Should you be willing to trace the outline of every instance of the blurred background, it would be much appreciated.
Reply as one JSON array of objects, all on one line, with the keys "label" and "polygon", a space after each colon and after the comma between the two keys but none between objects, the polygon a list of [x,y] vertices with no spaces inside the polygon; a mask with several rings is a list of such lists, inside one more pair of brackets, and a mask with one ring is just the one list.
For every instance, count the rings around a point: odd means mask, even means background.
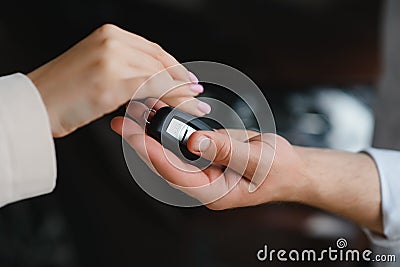
[{"label": "blurred background", "polygon": [[[385,1],[373,0],[254,0],[247,1],[229,0],[124,0],[49,1],[2,1],[0,21],[0,76],[16,72],[28,73],[63,52],[104,23],[112,23],[158,43],[180,61],[206,60],[224,63],[238,69],[254,80],[263,91],[270,104],[276,119],[277,132],[295,144],[357,151],[372,144],[375,124],[373,109],[382,72],[382,30]],[[107,266],[137,266],[145,262],[145,266],[259,266],[267,263],[257,261],[256,252],[266,244],[272,248],[324,249],[334,245],[339,237],[347,238],[350,248],[366,249],[371,246],[361,229],[352,223],[313,208],[291,203],[277,203],[254,207],[216,212],[203,208],[177,208],[158,202],[141,190],[130,176],[123,157],[121,138],[111,131],[109,123],[113,116],[125,114],[121,109],[64,138],[56,140],[58,167],[57,187],[54,193],[10,205],[0,210],[0,266],[48,267]],[[280,263],[271,261],[268,266],[371,266],[363,262]],[[240,109],[240,100],[207,86],[205,94],[229,103],[235,109]]]}]

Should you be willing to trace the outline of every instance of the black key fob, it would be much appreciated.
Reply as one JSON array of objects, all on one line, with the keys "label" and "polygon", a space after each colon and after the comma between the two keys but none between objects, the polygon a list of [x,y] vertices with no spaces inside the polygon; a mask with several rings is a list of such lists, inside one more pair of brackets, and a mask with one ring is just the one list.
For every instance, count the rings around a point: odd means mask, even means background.
[{"label": "black key fob", "polygon": [[213,129],[207,124],[196,117],[172,107],[167,106],[159,109],[147,123],[146,128],[146,133],[182,159],[187,162],[200,168],[204,168],[210,164],[211,162],[192,153],[188,150],[186,145],[189,138],[196,130],[206,130],[213,131]]}]

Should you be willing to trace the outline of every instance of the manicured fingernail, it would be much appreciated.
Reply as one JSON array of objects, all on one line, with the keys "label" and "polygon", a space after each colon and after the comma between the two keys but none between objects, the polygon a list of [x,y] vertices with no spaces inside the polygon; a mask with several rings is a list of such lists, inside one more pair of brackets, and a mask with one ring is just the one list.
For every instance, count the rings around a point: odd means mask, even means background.
[{"label": "manicured fingernail", "polygon": [[199,81],[197,77],[191,72],[189,72],[189,78],[192,83],[198,84]]},{"label": "manicured fingernail", "polygon": [[197,107],[200,111],[206,114],[210,113],[211,111],[211,106],[204,102],[200,101],[199,100]]},{"label": "manicured fingernail", "polygon": [[191,90],[196,93],[203,93],[204,91],[204,89],[202,85],[198,84],[191,84],[190,87]]},{"label": "manicured fingernail", "polygon": [[209,147],[211,142],[210,143],[210,139],[205,137],[198,137],[195,143],[194,151],[197,152],[202,152],[206,151]]}]

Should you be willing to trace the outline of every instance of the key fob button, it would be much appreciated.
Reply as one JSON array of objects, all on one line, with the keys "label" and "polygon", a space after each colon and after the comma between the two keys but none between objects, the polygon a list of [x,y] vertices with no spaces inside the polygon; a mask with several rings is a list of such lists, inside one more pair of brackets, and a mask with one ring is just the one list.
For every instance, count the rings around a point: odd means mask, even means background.
[{"label": "key fob button", "polygon": [[175,138],[180,141],[184,138],[184,135],[188,127],[185,123],[177,119],[173,118],[167,127],[166,132]]}]

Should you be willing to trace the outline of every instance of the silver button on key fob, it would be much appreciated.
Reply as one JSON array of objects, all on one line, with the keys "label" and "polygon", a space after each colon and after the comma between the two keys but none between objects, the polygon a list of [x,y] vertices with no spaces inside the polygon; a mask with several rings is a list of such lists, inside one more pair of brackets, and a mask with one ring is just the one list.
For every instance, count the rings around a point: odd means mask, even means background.
[{"label": "silver button on key fob", "polygon": [[172,107],[167,106],[159,109],[147,124],[146,129],[147,134],[156,140],[183,160],[200,168],[207,167],[211,162],[192,153],[188,150],[186,145],[189,138],[196,130],[204,130],[213,131],[213,128],[198,118]]}]

